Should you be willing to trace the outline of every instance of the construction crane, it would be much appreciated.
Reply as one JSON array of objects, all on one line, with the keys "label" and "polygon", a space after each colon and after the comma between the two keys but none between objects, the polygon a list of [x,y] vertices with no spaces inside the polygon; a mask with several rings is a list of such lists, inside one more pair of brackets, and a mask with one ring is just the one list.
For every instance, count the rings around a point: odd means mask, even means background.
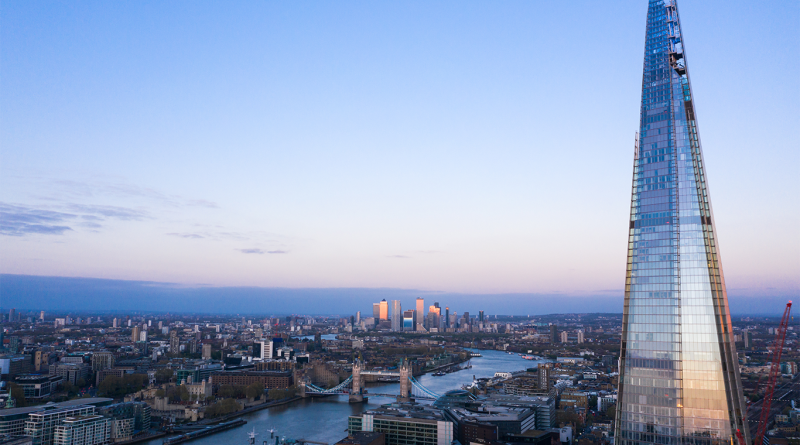
[{"label": "construction crane", "polygon": [[754,440],[754,445],[762,445],[767,428],[777,378],[780,373],[781,356],[789,320],[789,316],[792,304],[790,300],[786,306],[781,322],[777,331],[772,353],[772,360],[768,382],[762,404],[758,429],[757,433]]}]

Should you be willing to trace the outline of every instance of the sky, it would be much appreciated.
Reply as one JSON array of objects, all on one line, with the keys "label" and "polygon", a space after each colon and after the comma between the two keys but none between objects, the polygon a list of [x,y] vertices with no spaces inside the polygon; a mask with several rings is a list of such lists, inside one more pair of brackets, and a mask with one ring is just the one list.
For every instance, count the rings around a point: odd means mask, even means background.
[{"label": "sky", "polygon": [[[610,298],[609,310],[620,311],[627,249],[634,134],[638,126],[647,1],[575,2],[188,2],[0,2],[0,274],[1,307],[24,296],[1,283],[19,275],[124,280],[193,288],[390,289],[478,296],[521,295],[583,299]],[[679,6],[725,276],[731,298],[773,301],[800,291],[800,209],[797,170],[800,163],[800,3],[795,1],[681,0]]]}]

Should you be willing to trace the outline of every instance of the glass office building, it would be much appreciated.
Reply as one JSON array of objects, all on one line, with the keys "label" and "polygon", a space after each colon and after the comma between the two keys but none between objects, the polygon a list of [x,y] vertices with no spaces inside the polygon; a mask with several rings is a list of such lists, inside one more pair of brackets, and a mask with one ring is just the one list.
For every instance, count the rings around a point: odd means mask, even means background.
[{"label": "glass office building", "polygon": [[735,432],[739,429],[746,443],[750,444],[738,365],[713,219],[683,38],[675,0],[651,0],[648,7],[640,127],[635,150],[620,367],[620,378],[615,437],[618,445],[666,444],[729,444],[738,442]]}]

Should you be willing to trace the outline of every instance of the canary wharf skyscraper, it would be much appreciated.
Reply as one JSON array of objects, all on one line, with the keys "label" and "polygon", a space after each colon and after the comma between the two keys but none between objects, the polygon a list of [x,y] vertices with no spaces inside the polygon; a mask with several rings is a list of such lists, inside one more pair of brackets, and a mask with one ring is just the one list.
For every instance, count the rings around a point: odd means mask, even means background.
[{"label": "canary wharf skyscraper", "polygon": [[635,151],[620,368],[620,378],[615,433],[617,445],[735,444],[739,442],[738,430],[745,445],[750,443],[734,341],[700,141],[683,37],[675,0],[650,0],[648,6],[640,126]]}]

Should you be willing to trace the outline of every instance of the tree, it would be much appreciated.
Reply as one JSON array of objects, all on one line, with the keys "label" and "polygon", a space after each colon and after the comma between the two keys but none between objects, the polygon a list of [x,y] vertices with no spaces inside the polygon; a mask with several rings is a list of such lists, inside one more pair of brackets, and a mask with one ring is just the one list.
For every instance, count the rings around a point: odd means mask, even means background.
[{"label": "tree", "polygon": [[22,387],[21,387],[15,383],[10,383],[9,388],[10,392],[10,396],[14,399],[17,407],[23,407],[27,406],[27,402],[24,395],[24,391]]},{"label": "tree", "polygon": [[257,399],[263,394],[264,390],[264,386],[261,382],[256,382],[246,387],[246,396],[249,398]]},{"label": "tree", "polygon": [[65,381],[62,386],[64,391],[68,394],[68,397],[71,397],[77,394],[78,390],[76,386],[74,385],[69,381]]},{"label": "tree", "polygon": [[241,410],[242,406],[232,398],[227,398],[220,401],[210,405],[206,408],[205,412],[205,416],[210,418],[217,417],[233,413]]},{"label": "tree", "polygon": [[139,374],[127,374],[122,377],[112,376],[107,377],[99,384],[98,389],[99,393],[108,397],[120,398],[126,395],[139,391],[147,385],[148,381],[147,375]]},{"label": "tree", "polygon": [[185,384],[181,384],[179,388],[179,392],[181,401],[189,401],[191,397],[187,387]]},{"label": "tree", "polygon": [[77,386],[81,388],[85,387],[87,385],[87,381],[83,378],[79,378],[76,383],[77,383]]},{"label": "tree", "polygon": [[607,410],[606,412],[606,416],[608,416],[611,420],[615,419],[616,411],[616,405],[610,405]]},{"label": "tree", "polygon": [[166,391],[163,389],[158,389],[155,394],[156,397],[161,398],[166,396]]},{"label": "tree", "polygon": [[164,368],[156,370],[155,374],[156,382],[159,383],[165,383],[171,381],[174,374],[173,370],[169,368]]}]

